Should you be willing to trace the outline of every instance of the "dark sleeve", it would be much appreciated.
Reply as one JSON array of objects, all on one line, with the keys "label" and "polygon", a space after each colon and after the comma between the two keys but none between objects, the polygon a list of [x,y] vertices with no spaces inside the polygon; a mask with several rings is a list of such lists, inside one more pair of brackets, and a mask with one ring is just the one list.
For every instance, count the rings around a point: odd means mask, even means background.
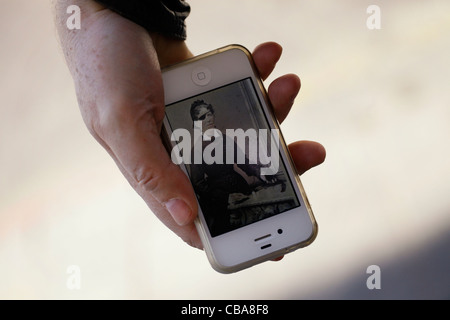
[{"label": "dark sleeve", "polygon": [[186,29],[185,20],[190,12],[190,6],[184,0],[95,0],[128,19],[140,25],[149,31],[163,34],[167,36],[183,40],[186,39]]}]

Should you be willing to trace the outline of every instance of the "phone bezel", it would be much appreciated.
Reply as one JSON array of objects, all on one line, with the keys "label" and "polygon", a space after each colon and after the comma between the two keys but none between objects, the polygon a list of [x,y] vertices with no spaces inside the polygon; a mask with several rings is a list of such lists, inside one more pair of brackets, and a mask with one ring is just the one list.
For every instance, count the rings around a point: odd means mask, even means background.
[{"label": "phone bezel", "polygon": [[[250,53],[246,48],[239,45],[229,45],[163,69],[162,71],[166,105],[171,104],[246,78],[251,78],[270,128],[279,130],[280,136],[280,153],[288,174],[300,203],[299,207],[290,210],[212,238],[209,231],[199,205],[199,214],[196,220],[196,226],[205,248],[209,260],[214,269],[222,273],[230,273],[244,269],[264,261],[276,258],[313,242],[317,235],[318,227],[308,200],[279,127],[262,81],[258,73]],[[194,83],[191,77],[192,71],[199,68],[207,68],[210,72],[210,78],[208,82],[201,85]],[[167,117],[164,118],[163,137],[167,147],[171,148],[175,145],[169,139],[171,132]],[[271,236],[259,241],[254,240],[271,233]],[[270,241],[271,247],[266,249],[260,249]],[[186,175],[187,173],[185,165],[180,165]],[[277,233],[279,229],[283,230],[282,234]]]}]

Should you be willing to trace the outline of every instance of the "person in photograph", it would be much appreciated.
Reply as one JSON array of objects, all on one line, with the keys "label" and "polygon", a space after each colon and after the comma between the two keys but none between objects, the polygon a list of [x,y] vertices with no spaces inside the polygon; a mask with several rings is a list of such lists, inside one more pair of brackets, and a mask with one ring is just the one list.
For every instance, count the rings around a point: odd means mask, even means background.
[{"label": "person in photograph", "polygon": [[[261,174],[261,165],[257,164],[250,164],[247,155],[245,155],[245,162],[241,164],[238,160],[238,153],[246,152],[238,147],[235,141],[225,134],[221,133],[223,150],[221,163],[207,164],[204,161],[200,164],[195,164],[192,159],[190,167],[191,179],[196,193],[199,198],[200,205],[204,211],[210,230],[212,234],[220,234],[230,230],[230,217],[228,212],[229,198],[230,194],[240,193],[244,196],[243,200],[248,199],[248,196],[258,188],[276,183],[278,179],[275,175],[265,176]],[[201,141],[193,141],[194,144],[198,143],[202,143],[202,153],[209,144],[213,143],[215,138],[210,137],[202,138],[207,134],[209,129],[216,129],[216,120],[215,111],[212,105],[202,100],[196,100],[191,105],[190,114],[193,121],[201,121],[202,128],[203,132]],[[233,163],[227,163],[226,159],[227,143],[234,146],[234,159]],[[192,158],[194,158],[195,146],[191,152]]]}]

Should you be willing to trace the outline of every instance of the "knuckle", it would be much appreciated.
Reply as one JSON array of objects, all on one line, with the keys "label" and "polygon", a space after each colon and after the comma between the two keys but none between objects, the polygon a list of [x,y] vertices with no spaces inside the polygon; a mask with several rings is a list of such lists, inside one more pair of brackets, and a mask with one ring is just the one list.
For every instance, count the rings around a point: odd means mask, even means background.
[{"label": "knuckle", "polygon": [[145,193],[149,192],[151,193],[155,192],[158,188],[160,184],[160,180],[158,177],[152,170],[138,169],[139,170],[135,171],[134,178],[134,187],[141,193]]},{"label": "knuckle", "polygon": [[164,172],[164,170],[156,170],[153,168],[145,167],[136,168],[133,175],[134,177],[134,188],[142,195],[147,193],[154,194],[162,189],[163,184],[164,180],[164,175],[160,172]]}]

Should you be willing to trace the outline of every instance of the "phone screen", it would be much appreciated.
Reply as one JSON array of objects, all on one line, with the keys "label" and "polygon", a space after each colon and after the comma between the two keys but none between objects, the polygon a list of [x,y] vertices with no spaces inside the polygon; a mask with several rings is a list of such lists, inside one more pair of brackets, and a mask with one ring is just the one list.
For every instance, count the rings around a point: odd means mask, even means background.
[{"label": "phone screen", "polygon": [[170,138],[174,146],[171,152],[172,161],[178,164],[184,164],[191,181],[211,236],[215,237],[231,231],[301,206],[280,153],[279,134],[277,129],[271,129],[263,110],[252,79],[246,78],[166,106],[166,115],[172,134]]}]

